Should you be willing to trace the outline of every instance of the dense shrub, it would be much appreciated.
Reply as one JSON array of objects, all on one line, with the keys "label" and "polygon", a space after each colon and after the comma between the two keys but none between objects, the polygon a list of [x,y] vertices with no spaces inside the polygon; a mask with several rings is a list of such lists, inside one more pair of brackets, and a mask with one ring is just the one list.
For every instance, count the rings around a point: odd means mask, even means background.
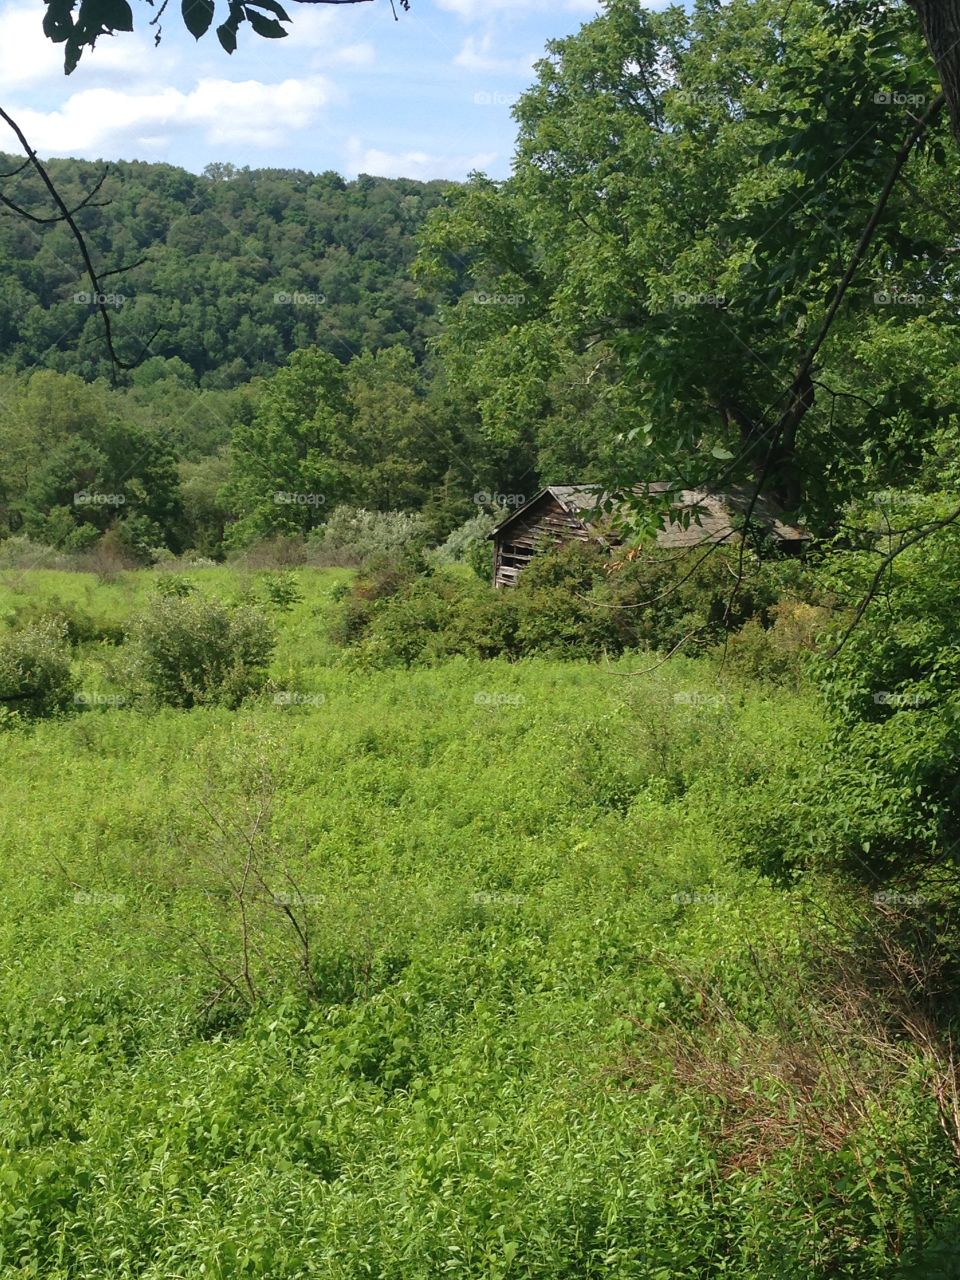
[{"label": "dense shrub", "polygon": [[[897,874],[919,871],[932,860],[956,860],[958,823],[960,819],[960,784],[956,764],[960,751],[960,657],[951,603],[960,591],[960,530],[949,526],[903,552],[892,562],[881,592],[859,619],[848,611],[815,664],[821,690],[834,723],[833,793],[843,797],[849,811],[870,813],[881,834],[858,835],[848,854],[855,863]],[[843,559],[837,585],[852,609],[868,593],[877,562],[876,554],[849,554]],[[940,505],[932,498],[929,511],[912,512],[911,523],[940,514]],[[897,545],[882,538],[876,548],[883,552]]]},{"label": "dense shrub", "polygon": [[22,534],[0,539],[0,569],[18,569],[18,570],[52,566],[58,559],[63,559],[55,548],[41,544]]},{"label": "dense shrub", "polygon": [[444,650],[443,638],[453,619],[464,610],[471,610],[480,583],[452,570],[418,573],[415,563],[386,561],[356,579],[344,599],[330,633],[337,644],[356,647],[361,661],[375,665],[410,665],[427,660]]},{"label": "dense shrub", "polygon": [[184,708],[196,705],[217,704],[233,707],[263,686],[276,639],[268,620],[259,610],[246,606],[232,606],[194,596],[168,596],[155,600],[150,608],[134,622],[131,633],[136,674],[151,699],[157,703]]},{"label": "dense shrub", "polygon": [[423,517],[398,511],[382,512],[341,505],[334,509],[326,523],[311,534],[307,543],[310,562],[320,565],[362,566],[384,557],[393,558],[422,552],[428,543],[429,527]]},{"label": "dense shrub", "polygon": [[[955,764],[960,754],[960,659],[951,610],[944,605],[960,591],[960,531],[949,527],[908,549],[891,562],[882,590],[860,616],[858,606],[868,595],[881,554],[896,545],[878,530],[873,549],[860,552],[847,549],[832,572],[831,591],[844,607],[830,624],[825,610],[792,604],[771,611],[776,625],[761,639],[751,625],[729,642],[734,668],[752,676],[783,676],[790,646],[817,684],[828,716],[829,736],[820,744],[798,743],[794,777],[764,782],[762,792],[745,801],[738,817],[727,816],[741,834],[742,855],[768,874],[790,874],[811,866],[838,869],[875,887],[895,884],[910,894],[931,872],[957,861],[960,820],[960,782]],[[911,523],[937,517],[941,507],[931,498],[929,510],[911,510]]]},{"label": "dense shrub", "polygon": [[61,628],[71,646],[102,641],[119,645],[123,640],[123,629],[121,624],[92,616],[71,601],[63,601],[54,595],[48,602],[29,601],[16,607],[9,616],[9,624],[14,630],[21,631],[49,620]]},{"label": "dense shrub", "polygon": [[473,516],[451,532],[447,538],[433,553],[436,564],[445,565],[467,563],[482,580],[491,581],[493,568],[493,545],[488,536],[498,522],[498,517],[482,512]]},{"label": "dense shrub", "polygon": [[264,575],[261,585],[268,605],[282,612],[286,612],[303,599],[303,595],[296,578],[293,574],[287,571],[282,571],[278,573]]},{"label": "dense shrub", "polygon": [[704,651],[755,617],[765,627],[769,621],[768,612],[779,598],[774,560],[758,562],[751,552],[745,556],[742,578],[737,588],[737,578],[740,573],[739,554],[736,548],[718,547],[711,551],[652,549],[641,554],[625,556],[610,575],[608,588],[602,598],[630,610],[629,626],[635,642],[656,650],[671,650],[681,645],[687,653]]},{"label": "dense shrub", "polygon": [[75,557],[75,565],[82,570],[96,575],[102,581],[108,581],[127,571],[144,566],[145,562],[118,536],[115,529],[109,529],[89,547]]},{"label": "dense shrub", "polygon": [[166,573],[157,578],[154,585],[154,589],[159,596],[170,598],[184,598],[196,592],[196,585],[188,579],[178,574]]},{"label": "dense shrub", "polygon": [[759,618],[752,618],[728,639],[725,656],[728,669],[748,679],[776,684],[795,683],[803,678],[808,669],[811,656],[816,650],[818,636],[826,628],[829,618],[829,610],[804,602],[789,600],[766,610],[770,625],[765,627]]},{"label": "dense shrub", "polygon": [[127,556],[134,565],[143,566],[153,564],[164,552],[164,535],[159,525],[154,521],[142,515],[133,514],[117,522],[114,527],[106,532],[101,540],[114,544],[120,553]]},{"label": "dense shrub", "polygon": [[539,655],[570,658],[594,658],[638,647],[664,651],[683,645],[687,652],[704,651],[752,617],[766,623],[778,596],[774,575],[752,564],[734,604],[728,611],[732,582],[731,553],[719,549],[691,573],[690,557],[657,551],[612,564],[599,544],[575,542],[536,557],[522,574],[515,589],[496,591],[451,566],[416,576],[409,563],[374,581],[370,574],[359,579],[348,594],[334,628],[334,638],[341,644],[360,645],[362,655],[380,663],[429,661],[457,654],[482,657]]},{"label": "dense shrub", "polygon": [[47,617],[15,632],[0,637],[0,712],[4,719],[44,717],[63,709],[71,702],[76,688],[71,672],[71,657],[65,623]]},{"label": "dense shrub", "polygon": [[253,544],[231,559],[232,563],[245,568],[257,570],[286,569],[298,567],[306,563],[307,555],[305,540],[300,536],[288,536],[278,535]]}]

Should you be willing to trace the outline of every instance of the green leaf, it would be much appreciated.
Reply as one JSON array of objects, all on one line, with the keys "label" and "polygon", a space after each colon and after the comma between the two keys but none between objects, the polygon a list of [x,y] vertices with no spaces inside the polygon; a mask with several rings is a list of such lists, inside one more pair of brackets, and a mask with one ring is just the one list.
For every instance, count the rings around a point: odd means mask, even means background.
[{"label": "green leaf", "polygon": [[275,18],[267,18],[248,7],[245,11],[248,19],[255,32],[264,38],[273,39],[286,37],[288,33]]},{"label": "green leaf", "polygon": [[[254,0],[254,4],[256,8],[267,10],[283,21],[290,21],[289,16],[282,6],[275,0]],[[248,13],[249,15],[249,6],[247,6]]]},{"label": "green leaf", "polygon": [[191,35],[198,39],[208,30],[212,22],[215,8],[214,0],[182,0],[181,9],[184,22]]},{"label": "green leaf", "polygon": [[235,52],[237,45],[237,25],[232,18],[228,20],[216,28],[216,35],[221,45],[228,54]]},{"label": "green leaf", "polygon": [[57,2],[49,4],[42,23],[44,35],[54,43],[59,43],[68,39],[73,29],[73,21],[70,0],[57,0]]},{"label": "green leaf", "polygon": [[66,42],[64,68],[66,75],[70,75],[78,64],[81,56],[83,45],[73,33]]},{"label": "green leaf", "polygon": [[99,26],[108,31],[133,31],[133,16],[128,0],[87,0],[81,7],[81,17],[86,21],[96,23],[95,31]]}]

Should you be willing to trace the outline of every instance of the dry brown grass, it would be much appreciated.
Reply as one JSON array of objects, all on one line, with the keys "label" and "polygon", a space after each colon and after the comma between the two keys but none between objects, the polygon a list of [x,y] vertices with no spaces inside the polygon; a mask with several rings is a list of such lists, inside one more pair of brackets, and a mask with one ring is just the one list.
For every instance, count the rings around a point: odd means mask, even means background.
[{"label": "dry brown grass", "polygon": [[892,1119],[907,1080],[921,1078],[954,1158],[960,1165],[960,1064],[950,1023],[950,979],[956,958],[947,944],[918,929],[904,908],[880,903],[862,917],[854,944],[840,945],[825,933],[801,963],[779,956],[764,960],[752,952],[750,961],[764,993],[764,1027],[738,1014],[723,997],[719,982],[671,968],[699,1011],[694,1020],[668,1021],[622,1068],[634,1088],[643,1088],[666,1075],[681,1092],[696,1094],[700,1105],[712,1102],[717,1153],[721,1170],[758,1169],[778,1153],[812,1146],[817,1152],[836,1152],[846,1147],[856,1154],[861,1141]]}]

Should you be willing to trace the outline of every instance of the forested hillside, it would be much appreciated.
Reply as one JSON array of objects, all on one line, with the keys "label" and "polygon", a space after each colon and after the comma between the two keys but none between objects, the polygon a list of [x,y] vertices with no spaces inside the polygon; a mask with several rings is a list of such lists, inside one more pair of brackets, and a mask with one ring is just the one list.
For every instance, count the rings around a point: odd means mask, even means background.
[{"label": "forested hillside", "polygon": [[[105,282],[123,359],[139,360],[146,346],[152,356],[183,359],[204,387],[229,388],[274,370],[292,350],[315,343],[344,362],[363,349],[407,345],[419,358],[433,325],[431,304],[417,297],[408,269],[415,252],[415,237],[428,211],[440,202],[447,183],[383,179],[363,175],[351,183],[332,172],[316,175],[298,170],[237,170],[229,165],[210,165],[201,176],[165,164],[111,163],[101,191],[76,217],[103,272],[140,263]],[[0,294],[0,362],[19,370],[43,367],[93,378],[110,374],[100,321],[92,305],[76,244],[65,224],[43,226],[6,211],[0,219],[0,260],[4,265],[4,286]],[[105,166],[76,160],[57,160],[49,170],[67,205],[76,207],[94,188]],[[27,210],[47,214],[37,176],[24,173],[4,183],[5,197]],[[15,170],[23,160],[0,154],[2,172]]]}]

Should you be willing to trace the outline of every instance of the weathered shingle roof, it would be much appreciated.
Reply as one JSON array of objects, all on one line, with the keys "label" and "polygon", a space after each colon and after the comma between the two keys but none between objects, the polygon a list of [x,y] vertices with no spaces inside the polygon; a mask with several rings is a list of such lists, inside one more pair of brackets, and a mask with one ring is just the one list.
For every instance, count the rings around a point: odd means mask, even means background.
[{"label": "weathered shingle roof", "polygon": [[[680,519],[673,520],[657,535],[657,546],[676,548],[726,541],[736,535],[738,520],[751,511],[751,520],[762,526],[778,540],[795,544],[808,541],[811,535],[804,529],[787,521],[782,511],[772,499],[763,495],[754,500],[754,492],[748,485],[736,485],[720,493],[701,489],[681,490],[672,505],[678,512],[700,508],[699,519],[692,518],[686,529]],[[587,524],[590,511],[595,510],[607,496],[601,487],[586,485],[558,485],[545,488],[526,504],[505,518],[489,536],[494,537],[549,493],[571,514]],[[670,490],[669,484],[656,482],[636,489],[638,495],[658,495]]]}]

